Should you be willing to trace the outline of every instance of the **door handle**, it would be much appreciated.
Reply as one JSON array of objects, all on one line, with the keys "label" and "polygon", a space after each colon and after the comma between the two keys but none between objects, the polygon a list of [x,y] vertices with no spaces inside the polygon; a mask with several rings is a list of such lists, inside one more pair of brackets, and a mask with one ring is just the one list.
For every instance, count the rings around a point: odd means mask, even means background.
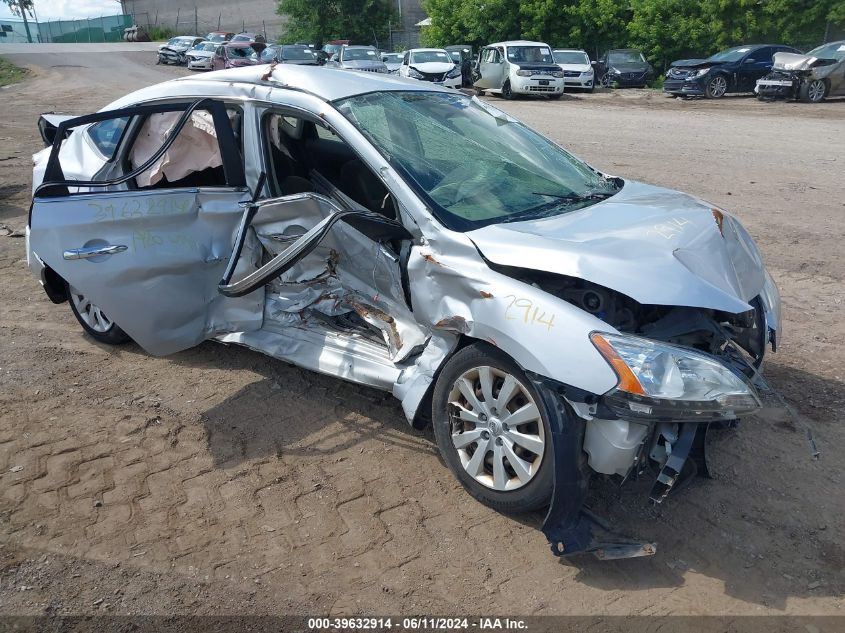
[{"label": "door handle", "polygon": [[85,247],[81,248],[65,250],[62,257],[66,260],[74,260],[85,259],[100,256],[120,253],[129,249],[124,245],[108,245],[104,246]]}]

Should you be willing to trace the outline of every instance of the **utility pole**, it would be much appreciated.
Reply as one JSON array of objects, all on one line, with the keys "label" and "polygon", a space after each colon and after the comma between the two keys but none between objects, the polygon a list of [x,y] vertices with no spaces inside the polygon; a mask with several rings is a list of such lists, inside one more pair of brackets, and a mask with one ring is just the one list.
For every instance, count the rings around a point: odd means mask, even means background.
[{"label": "utility pole", "polygon": [[21,13],[23,20],[27,38],[29,44],[33,42],[31,33],[27,17],[27,10],[25,6],[21,8]]}]

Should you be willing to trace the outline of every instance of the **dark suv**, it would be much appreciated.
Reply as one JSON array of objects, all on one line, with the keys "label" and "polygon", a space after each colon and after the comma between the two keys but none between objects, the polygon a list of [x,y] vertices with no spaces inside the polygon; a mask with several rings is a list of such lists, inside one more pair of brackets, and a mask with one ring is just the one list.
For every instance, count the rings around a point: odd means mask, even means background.
[{"label": "dark suv", "polygon": [[614,49],[606,52],[595,64],[595,73],[596,81],[604,87],[645,87],[653,77],[653,68],[638,49]]},{"label": "dark suv", "polygon": [[753,92],[757,80],[768,74],[772,67],[773,54],[780,52],[799,53],[796,49],[783,45],[774,45],[762,44],[737,46],[720,52],[705,59],[693,59],[679,60],[672,63],[664,81],[664,92],[678,96],[703,96],[709,98],[720,98],[729,93]]}]

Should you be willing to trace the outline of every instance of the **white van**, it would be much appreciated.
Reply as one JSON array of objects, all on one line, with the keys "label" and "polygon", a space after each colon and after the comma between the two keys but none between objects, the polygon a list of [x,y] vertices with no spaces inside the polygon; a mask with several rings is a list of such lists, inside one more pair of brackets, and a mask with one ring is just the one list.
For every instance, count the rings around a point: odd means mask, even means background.
[{"label": "white van", "polygon": [[559,99],[564,91],[564,72],[555,64],[550,45],[541,42],[523,41],[511,41],[488,45],[480,51],[478,67],[478,77],[473,85],[480,96],[488,91],[500,95],[509,100],[520,94],[544,94],[553,99]]}]

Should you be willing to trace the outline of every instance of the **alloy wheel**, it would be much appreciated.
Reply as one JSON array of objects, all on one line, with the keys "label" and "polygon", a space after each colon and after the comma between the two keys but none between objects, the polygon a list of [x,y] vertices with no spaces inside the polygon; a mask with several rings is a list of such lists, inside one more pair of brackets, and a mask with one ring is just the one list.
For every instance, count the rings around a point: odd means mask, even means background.
[{"label": "alloy wheel", "polygon": [[107,333],[112,328],[114,324],[99,307],[95,305],[86,297],[71,285],[69,288],[70,295],[80,319],[89,327],[94,331],[100,333]]},{"label": "alloy wheel", "polygon": [[505,371],[489,366],[481,366],[466,371],[453,382],[448,399],[452,443],[466,472],[481,485],[499,491],[515,490],[528,484],[539,471],[545,448],[545,431],[539,407],[525,385],[518,379]]},{"label": "alloy wheel", "polygon": [[814,102],[819,102],[824,99],[826,91],[826,85],[823,80],[817,79],[811,82],[808,87],[807,93],[809,101]]},{"label": "alloy wheel", "polygon": [[710,98],[721,98],[727,91],[727,83],[725,78],[721,76],[715,76],[710,82],[708,88]]}]

